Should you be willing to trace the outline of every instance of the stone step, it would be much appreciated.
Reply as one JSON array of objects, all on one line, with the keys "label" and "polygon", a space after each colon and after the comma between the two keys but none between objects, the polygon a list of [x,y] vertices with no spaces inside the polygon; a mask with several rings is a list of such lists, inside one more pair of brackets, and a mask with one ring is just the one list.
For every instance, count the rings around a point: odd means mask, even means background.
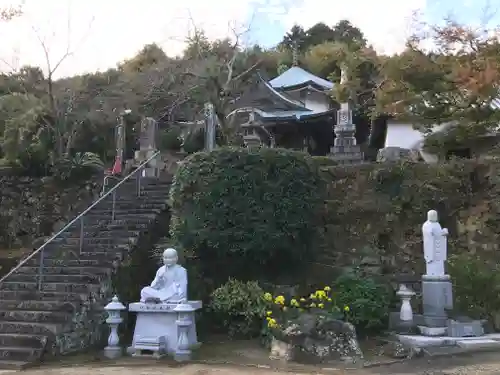
[{"label": "stone step", "polygon": [[0,369],[3,370],[21,370],[26,368],[29,367],[30,363],[25,361],[14,361],[2,359],[0,359]]},{"label": "stone step", "polygon": [[[105,277],[111,275],[112,272],[110,268],[106,267],[80,266],[73,266],[69,267],[65,266],[61,266],[57,267],[44,267],[43,269],[44,275],[87,275]],[[38,274],[39,270],[39,267],[33,266],[22,266],[17,272],[17,274]]]},{"label": "stone step", "polygon": [[[115,217],[120,217],[126,215],[143,215],[158,214],[164,210],[160,208],[139,208],[135,207],[119,208],[115,207]],[[90,211],[88,215],[107,215],[111,216],[112,212],[112,207],[98,208],[96,207]]]},{"label": "stone step", "polygon": [[[142,222],[146,222],[156,218],[157,214],[154,213],[136,214],[126,212],[120,213],[116,215],[113,221]],[[110,213],[94,213],[91,211],[84,217],[86,218],[85,222],[90,221],[91,223],[97,221],[112,221]]]},{"label": "stone step", "polygon": [[18,310],[41,311],[55,311],[73,313],[81,304],[81,302],[64,302],[53,300],[54,301],[46,300],[22,300],[17,299],[13,300],[0,300],[0,310]]},{"label": "stone step", "polygon": [[22,334],[18,333],[14,334],[10,333],[0,333],[0,346],[5,347],[23,347],[32,348],[43,349],[46,341],[48,337],[44,335]]},{"label": "stone step", "polygon": [[[105,238],[113,236],[119,238],[135,238],[139,236],[142,232],[135,230],[121,230],[119,229],[115,230],[111,230],[105,229],[93,231],[87,231],[85,227],[83,234],[84,238],[99,238],[103,237]],[[74,231],[68,231],[63,234],[63,238],[75,238],[80,239],[80,232]]]},{"label": "stone step", "polygon": [[[115,200],[115,210],[126,210],[130,209],[133,210],[137,209],[142,210],[148,209],[149,210],[164,210],[168,207],[167,203],[163,200],[156,201],[144,200],[132,200],[128,202],[121,200]],[[112,202],[104,201],[97,205],[94,209],[103,209],[110,210],[113,206]]]},{"label": "stone step", "polygon": [[12,311],[0,310],[0,321],[6,321],[15,322],[54,323],[54,324],[65,323],[71,322],[73,318],[71,313],[66,312],[54,311],[38,311],[18,310]]},{"label": "stone step", "polygon": [[[85,232],[94,233],[98,233],[101,231],[137,231],[141,232],[147,229],[150,225],[150,221],[134,222],[115,221],[107,220],[102,220],[100,221],[85,221],[84,230]],[[65,233],[71,233],[71,235],[80,235],[80,228],[73,227],[68,229]]]},{"label": "stone step", "polygon": [[[128,205],[134,207],[138,206],[142,204],[168,204],[170,197],[169,195],[149,196],[144,194],[139,197],[137,196],[116,196],[115,201],[116,204],[121,205],[119,204]],[[113,204],[112,200],[105,199],[98,204],[96,208],[103,206],[104,207],[109,207]]]},{"label": "stone step", "polygon": [[42,349],[38,348],[20,347],[14,347],[0,346],[0,356],[3,360],[16,361],[22,361],[29,362],[34,361],[40,358],[42,353]]},{"label": "stone step", "polygon": [[[44,268],[43,273],[43,283],[63,283],[86,284],[99,284],[103,278],[98,275],[78,275],[56,274],[48,274]],[[38,279],[38,274],[29,274],[15,273],[9,277],[8,281],[13,282],[25,283],[28,282],[36,282]]]},{"label": "stone step", "polygon": [[[0,296],[0,300],[7,300],[30,301],[53,301],[58,302],[62,304],[66,302],[79,303],[83,301],[88,297],[88,293],[60,292],[54,292],[44,291],[40,292],[37,290],[4,290],[0,289]],[[0,288],[1,288],[3,284],[4,283],[0,284]],[[4,332],[1,329],[0,332]]]},{"label": "stone step", "polygon": [[[137,239],[136,237],[107,237],[103,236],[97,237],[87,237],[83,236],[83,244],[90,244],[88,245],[97,244],[107,244],[114,245],[135,243]],[[60,246],[75,245],[80,245],[80,236],[75,236],[73,237],[64,237],[56,239],[51,242],[49,246],[54,247]]]},{"label": "stone step", "polygon": [[[44,259],[44,267],[100,267],[110,269],[116,264],[116,260],[106,259],[52,259]],[[35,256],[26,262],[26,266],[31,267],[37,267],[39,264],[39,256]]]},{"label": "stone step", "polygon": [[127,246],[123,245],[112,247],[104,245],[103,246],[93,245],[87,245],[82,248],[82,251],[76,246],[61,247],[57,249],[47,249],[44,251],[44,265],[46,264],[45,260],[54,259],[59,259],[63,261],[68,260],[80,259],[83,260],[116,260],[114,259],[122,260],[124,252],[131,248],[131,244]]},{"label": "stone step", "polygon": [[[93,291],[96,292],[99,290],[100,286],[99,284],[70,284],[62,282],[44,282],[42,278],[43,283],[42,287],[42,291],[47,292],[74,293],[84,294],[87,293],[87,294]],[[13,291],[24,292],[29,291],[31,292],[38,291],[38,282],[25,282],[5,281],[0,285],[1,291]]]}]

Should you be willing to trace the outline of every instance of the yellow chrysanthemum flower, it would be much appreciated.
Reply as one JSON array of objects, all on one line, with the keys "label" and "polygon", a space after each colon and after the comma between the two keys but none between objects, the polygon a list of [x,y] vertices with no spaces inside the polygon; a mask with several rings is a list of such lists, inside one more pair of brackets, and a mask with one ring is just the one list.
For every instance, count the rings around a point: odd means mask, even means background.
[{"label": "yellow chrysanthemum flower", "polygon": [[318,297],[314,294],[311,294],[310,297],[310,299],[314,300]]},{"label": "yellow chrysanthemum flower", "polygon": [[329,302],[332,302],[332,298],[327,298],[328,303]]},{"label": "yellow chrysanthemum flower", "polygon": [[306,302],[306,299],[304,298],[300,298],[300,302]]},{"label": "yellow chrysanthemum flower", "polygon": [[328,292],[331,291],[331,287],[327,286],[325,286],[324,289],[324,291]]},{"label": "yellow chrysanthemum flower", "polygon": [[267,318],[266,316],[266,320],[269,322],[272,318],[268,316]]},{"label": "yellow chrysanthemum flower", "polygon": [[277,327],[277,323],[275,319],[270,319],[268,322],[268,326],[269,328],[273,328]]},{"label": "yellow chrysanthemum flower", "polygon": [[316,307],[316,304],[315,303],[311,303],[310,306],[312,308]]},{"label": "yellow chrysanthemum flower", "polygon": [[275,301],[275,304],[279,305],[283,305],[285,304],[285,300],[284,296],[281,295],[276,297],[274,303]]},{"label": "yellow chrysanthemum flower", "polygon": [[344,306],[344,310],[345,312],[349,312],[350,310],[349,306],[345,305],[347,306]]},{"label": "yellow chrysanthemum flower", "polygon": [[267,311],[266,314],[267,316],[271,316],[272,315],[272,311]]},{"label": "yellow chrysanthemum flower", "polygon": [[298,307],[299,305],[298,301],[296,299],[292,299],[290,302],[290,305],[293,307]]},{"label": "yellow chrysanthemum flower", "polygon": [[269,301],[269,302],[273,300],[273,296],[269,293],[265,293],[263,296],[264,300]]},{"label": "yellow chrysanthemum flower", "polygon": [[326,299],[326,292],[323,290],[319,290],[315,292],[316,297],[321,300],[324,299]]},{"label": "yellow chrysanthemum flower", "polygon": [[318,307],[322,309],[323,307],[324,309],[324,305],[325,304],[322,303],[318,304]]}]

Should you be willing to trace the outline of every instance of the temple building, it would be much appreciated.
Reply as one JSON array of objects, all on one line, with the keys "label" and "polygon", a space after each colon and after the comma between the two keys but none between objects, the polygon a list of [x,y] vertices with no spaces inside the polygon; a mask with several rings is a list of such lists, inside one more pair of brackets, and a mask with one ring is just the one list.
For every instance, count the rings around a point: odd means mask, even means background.
[{"label": "temple building", "polygon": [[333,128],[335,123],[338,106],[334,103],[329,94],[334,86],[332,82],[316,76],[297,66],[294,66],[268,82],[258,73],[258,83],[254,89],[246,94],[237,102],[237,106],[227,117],[228,121],[233,121],[244,128],[248,140],[252,134],[257,141],[271,147],[280,147],[306,151],[313,155],[327,155],[333,145]]}]

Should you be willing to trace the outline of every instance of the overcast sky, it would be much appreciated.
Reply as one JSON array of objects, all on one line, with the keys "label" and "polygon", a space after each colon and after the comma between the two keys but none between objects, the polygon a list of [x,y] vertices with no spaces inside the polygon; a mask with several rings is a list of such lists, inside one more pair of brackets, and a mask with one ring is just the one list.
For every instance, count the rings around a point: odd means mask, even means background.
[{"label": "overcast sky", "polygon": [[[267,47],[275,45],[287,30],[296,23],[307,28],[320,21],[332,25],[342,19],[347,19],[362,30],[369,41],[379,52],[392,53],[400,51],[411,28],[414,11],[419,12],[425,20],[438,21],[451,13],[460,20],[472,24],[480,24],[484,19],[484,8],[489,4],[487,20],[492,24],[500,24],[500,17],[493,11],[500,7],[500,0],[467,0],[459,2],[448,0],[346,0],[182,0],[25,0],[24,16],[0,25],[0,69],[18,68],[23,65],[38,65],[45,69],[44,56],[38,37],[50,49],[49,54],[52,64],[56,63],[69,45],[74,54],[61,65],[56,75],[62,76],[105,69],[116,66],[116,63],[132,56],[146,44],[156,42],[170,55],[180,54],[183,48],[183,42],[194,24],[199,28],[203,28],[210,38],[225,37],[234,28],[241,30],[249,25],[250,31],[245,38],[247,43],[258,43]],[[18,4],[21,0],[0,0],[0,7]]]}]

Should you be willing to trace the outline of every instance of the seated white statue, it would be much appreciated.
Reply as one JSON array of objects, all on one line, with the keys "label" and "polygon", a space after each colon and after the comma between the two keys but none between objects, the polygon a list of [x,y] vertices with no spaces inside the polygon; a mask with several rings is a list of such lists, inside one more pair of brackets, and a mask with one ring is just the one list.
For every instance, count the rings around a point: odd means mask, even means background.
[{"label": "seated white statue", "polygon": [[177,251],[172,248],[167,248],[163,254],[163,259],[164,265],[159,268],[153,281],[150,286],[144,287],[141,291],[141,302],[149,303],[150,302],[159,303],[166,302],[179,303],[187,301],[187,272],[185,268],[177,264],[178,258]]}]

